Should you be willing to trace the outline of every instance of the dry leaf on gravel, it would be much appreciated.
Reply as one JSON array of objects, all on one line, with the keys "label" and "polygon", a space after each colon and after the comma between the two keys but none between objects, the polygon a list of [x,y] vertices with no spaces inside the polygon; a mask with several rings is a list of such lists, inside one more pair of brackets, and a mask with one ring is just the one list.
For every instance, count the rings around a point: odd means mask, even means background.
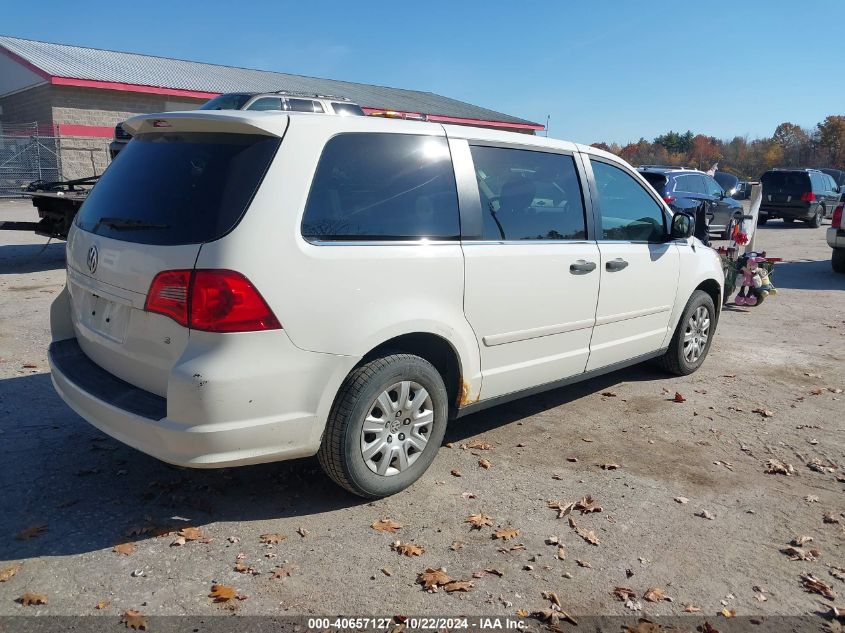
[{"label": "dry leaf on gravel", "polygon": [[394,533],[403,527],[403,525],[388,518],[384,518],[380,520],[373,523],[370,527],[375,530],[385,532]]},{"label": "dry leaf on gravel", "polygon": [[48,529],[47,524],[38,524],[22,530],[16,534],[15,538],[18,540],[27,540],[39,537],[45,533]]},{"label": "dry leaf on gravel", "polygon": [[556,553],[556,557],[560,560],[565,560],[566,558],[566,550],[563,546],[559,546]]},{"label": "dry leaf on gravel", "polygon": [[492,526],[492,521],[490,517],[484,514],[478,514],[471,515],[465,519],[465,523],[471,523],[471,529],[480,529],[485,526]]},{"label": "dry leaf on gravel", "polygon": [[423,572],[419,573],[417,577],[417,583],[423,585],[424,588],[428,590],[436,590],[437,586],[442,586],[454,581],[442,568],[436,569],[428,568]]},{"label": "dry leaf on gravel", "polygon": [[697,613],[701,612],[701,607],[698,606],[693,604],[685,604],[684,607],[683,611],[686,613]]},{"label": "dry leaf on gravel", "polygon": [[391,544],[391,549],[402,555],[410,557],[417,556],[421,556],[425,551],[425,549],[411,543],[403,543],[397,540]]},{"label": "dry leaf on gravel", "polygon": [[211,591],[208,595],[208,597],[213,598],[214,602],[226,602],[236,597],[236,592],[234,588],[221,584],[212,584]]},{"label": "dry leaf on gravel", "polygon": [[602,512],[602,507],[595,505],[595,501],[591,495],[587,495],[574,504],[573,509],[579,510],[582,515],[590,513]]},{"label": "dry leaf on gravel", "polygon": [[559,630],[557,627],[561,619],[577,627],[577,620],[565,611],[561,609],[546,608],[539,611],[532,612],[529,616],[547,624],[550,630],[554,631]]},{"label": "dry leaf on gravel", "polygon": [[462,477],[462,474],[460,470],[456,469],[452,469],[451,471],[451,475],[455,477]]},{"label": "dry leaf on gravel", "polygon": [[823,516],[823,523],[828,524],[836,524],[840,523],[840,519],[831,512],[826,512]]},{"label": "dry leaf on gravel", "polygon": [[544,599],[549,601],[559,609],[563,607],[558,596],[555,592],[551,591],[544,591],[540,593]]},{"label": "dry leaf on gravel", "polygon": [[466,444],[461,447],[467,449],[484,450],[489,450],[493,447],[491,444],[484,442],[480,440],[474,440]]},{"label": "dry leaf on gravel", "polygon": [[820,458],[814,458],[807,463],[807,467],[814,471],[826,474],[835,472],[836,468],[835,464],[823,462]]},{"label": "dry leaf on gravel", "polygon": [[757,408],[752,410],[752,413],[757,413],[761,415],[762,417],[767,418],[774,416],[774,412],[770,410],[763,408]]},{"label": "dry leaf on gravel", "polygon": [[16,600],[18,602],[24,606],[40,605],[44,605],[48,603],[48,597],[44,594],[38,593],[26,592]]},{"label": "dry leaf on gravel", "polygon": [[789,547],[781,549],[781,552],[787,555],[791,561],[815,561],[820,555],[819,550],[814,549],[806,550],[795,547]]},{"label": "dry leaf on gravel", "polygon": [[685,497],[676,497],[675,496],[674,501],[680,504],[687,504],[689,501],[689,499]]},{"label": "dry leaf on gravel", "polygon": [[136,549],[136,545],[131,542],[124,543],[118,544],[113,547],[113,552],[123,555],[128,556],[132,554]]},{"label": "dry leaf on gravel", "polygon": [[548,545],[558,545],[559,543],[559,537],[555,536],[551,536],[545,539],[545,543]]},{"label": "dry leaf on gravel", "polygon": [[616,397],[617,395],[616,393],[610,391],[606,391],[601,393],[601,395],[604,397]]},{"label": "dry leaf on gravel", "polygon": [[450,545],[449,549],[453,551],[457,551],[463,548],[465,544],[464,542],[460,541],[452,541],[454,542]]},{"label": "dry leaf on gravel", "polygon": [[273,569],[270,576],[274,579],[279,579],[293,576],[297,572],[299,568],[295,564],[286,563]]},{"label": "dry leaf on gravel", "polygon": [[307,537],[310,534],[309,530],[305,529],[306,528],[299,526],[296,531],[303,538]]},{"label": "dry leaf on gravel", "polygon": [[269,533],[265,534],[261,534],[259,537],[260,543],[265,544],[274,545],[279,543],[287,538],[286,536],[278,533]]},{"label": "dry leaf on gravel", "polygon": [[466,500],[473,499],[477,498],[477,494],[470,492],[461,492],[461,497]]},{"label": "dry leaf on gravel", "polygon": [[805,545],[805,544],[813,541],[813,537],[805,535],[798,535],[792,539],[791,544],[799,547]]},{"label": "dry leaf on gravel", "polygon": [[624,602],[635,597],[636,595],[633,589],[623,586],[615,586],[613,593],[617,599]]},{"label": "dry leaf on gravel", "polygon": [[469,581],[453,581],[446,584],[442,586],[445,591],[450,593],[453,592],[469,592],[473,587],[473,583]]},{"label": "dry leaf on gravel", "polygon": [[175,541],[170,543],[170,547],[180,547],[185,545],[187,541],[185,537],[180,536],[173,540]]},{"label": "dry leaf on gravel", "polygon": [[121,621],[125,624],[126,628],[130,628],[134,630],[147,630],[148,622],[145,616],[140,611],[132,609],[129,609],[122,614]]},{"label": "dry leaf on gravel", "polygon": [[493,539],[510,540],[514,538],[520,534],[520,530],[509,527],[507,528],[502,528],[495,530],[492,536]]},{"label": "dry leaf on gravel", "polygon": [[493,568],[486,568],[484,571],[488,574],[494,575],[499,577],[503,577],[504,573],[501,571],[497,569]]},{"label": "dry leaf on gravel", "polygon": [[492,465],[490,461],[485,458],[483,458],[478,460],[478,465],[482,468],[486,470],[491,468]]},{"label": "dry leaf on gravel", "polygon": [[820,387],[814,387],[814,388],[810,390],[809,394],[812,395],[820,395],[824,392],[823,391]]},{"label": "dry leaf on gravel", "polygon": [[600,543],[598,539],[592,530],[587,530],[583,528],[579,527],[571,516],[569,519],[569,524],[578,535],[587,542],[591,544],[596,546]]},{"label": "dry leaf on gravel", "polygon": [[674,396],[673,401],[677,403],[682,403],[686,401],[686,399],[681,393],[677,392],[676,392]]},{"label": "dry leaf on gravel", "polygon": [[725,607],[720,611],[720,615],[721,615],[726,618],[731,618],[736,617],[737,613],[735,609],[729,609]]},{"label": "dry leaf on gravel", "polygon": [[808,503],[814,503],[819,502],[819,497],[814,495],[807,495],[804,497],[804,501]]},{"label": "dry leaf on gravel", "polygon": [[240,562],[236,562],[236,563],[233,569],[236,572],[244,574],[258,575],[261,573],[253,567],[245,565]]},{"label": "dry leaf on gravel", "polygon": [[805,591],[819,594],[830,600],[834,600],[837,595],[831,586],[817,578],[812,574],[805,574],[801,576],[802,584],[805,590]]},{"label": "dry leaf on gravel", "polygon": [[695,516],[709,520],[714,520],[715,516],[708,511],[706,510],[702,510],[696,513],[695,512]]},{"label": "dry leaf on gravel", "polygon": [[21,568],[21,564],[17,563],[0,569],[0,582],[5,582],[12,578]]},{"label": "dry leaf on gravel", "polygon": [[205,536],[200,528],[194,527],[184,527],[177,532],[178,537],[182,537],[188,541],[193,541],[203,539],[205,538]]},{"label": "dry leaf on gravel", "polygon": [[607,463],[603,464],[597,464],[601,469],[606,470],[615,470],[620,468],[620,465],[615,463]]},{"label": "dry leaf on gravel", "polygon": [[551,509],[557,510],[558,514],[557,518],[563,518],[569,514],[573,510],[575,506],[575,502],[570,502],[564,503],[560,501],[555,500],[551,500],[547,502],[547,507]]},{"label": "dry leaf on gravel", "polygon": [[589,562],[577,559],[576,560],[577,565],[583,568],[587,568],[591,570],[592,566]]},{"label": "dry leaf on gravel", "polygon": [[651,602],[659,602],[666,599],[665,590],[660,587],[649,587],[646,591],[642,596],[644,600]]},{"label": "dry leaf on gravel", "polygon": [[791,464],[787,464],[778,460],[770,459],[765,464],[765,468],[764,472],[767,474],[780,474],[789,476],[795,474],[795,469]]},{"label": "dry leaf on gravel", "polygon": [[100,601],[95,605],[94,609],[98,610],[102,610],[106,609],[109,605],[110,603],[107,601]]}]

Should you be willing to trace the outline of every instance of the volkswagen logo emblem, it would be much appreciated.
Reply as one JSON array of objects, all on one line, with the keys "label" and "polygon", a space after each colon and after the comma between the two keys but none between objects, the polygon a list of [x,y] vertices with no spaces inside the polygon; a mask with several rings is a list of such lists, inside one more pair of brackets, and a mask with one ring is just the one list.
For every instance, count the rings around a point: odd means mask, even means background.
[{"label": "volkswagen logo emblem", "polygon": [[87,265],[90,273],[94,274],[96,272],[98,265],[98,251],[97,246],[93,245],[89,249],[87,255]]}]

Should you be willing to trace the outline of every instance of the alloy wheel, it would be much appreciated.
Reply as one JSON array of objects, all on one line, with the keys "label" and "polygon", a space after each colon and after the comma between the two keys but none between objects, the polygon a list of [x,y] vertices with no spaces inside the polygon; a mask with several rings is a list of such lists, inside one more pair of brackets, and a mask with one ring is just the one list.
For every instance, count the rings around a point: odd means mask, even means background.
[{"label": "alloy wheel", "polygon": [[688,363],[695,363],[702,355],[707,345],[710,329],[710,317],[707,309],[703,306],[699,306],[689,318],[686,325],[683,342],[683,353],[685,358]]}]

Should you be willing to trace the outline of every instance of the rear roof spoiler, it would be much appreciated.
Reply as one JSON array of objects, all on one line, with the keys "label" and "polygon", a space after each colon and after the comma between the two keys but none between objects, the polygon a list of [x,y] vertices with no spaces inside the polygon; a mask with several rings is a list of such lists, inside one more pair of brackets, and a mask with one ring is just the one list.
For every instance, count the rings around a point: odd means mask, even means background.
[{"label": "rear roof spoiler", "polygon": [[123,123],[123,127],[133,135],[155,132],[201,132],[259,134],[283,137],[290,118],[286,114],[277,112],[249,112],[234,110],[208,111],[195,110],[184,112],[170,112],[147,114],[132,117]]}]

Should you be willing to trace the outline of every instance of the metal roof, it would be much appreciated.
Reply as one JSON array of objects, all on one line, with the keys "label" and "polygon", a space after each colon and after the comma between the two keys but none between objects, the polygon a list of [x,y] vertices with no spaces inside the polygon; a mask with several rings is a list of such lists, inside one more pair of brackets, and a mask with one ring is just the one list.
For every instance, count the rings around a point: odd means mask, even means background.
[{"label": "metal roof", "polygon": [[302,76],[284,73],[234,67],[139,54],[44,42],[0,35],[0,46],[51,76],[96,81],[131,84],[171,89],[216,93],[245,91],[249,92],[290,91],[342,95],[364,107],[451,117],[539,126],[533,122],[429,92]]}]

